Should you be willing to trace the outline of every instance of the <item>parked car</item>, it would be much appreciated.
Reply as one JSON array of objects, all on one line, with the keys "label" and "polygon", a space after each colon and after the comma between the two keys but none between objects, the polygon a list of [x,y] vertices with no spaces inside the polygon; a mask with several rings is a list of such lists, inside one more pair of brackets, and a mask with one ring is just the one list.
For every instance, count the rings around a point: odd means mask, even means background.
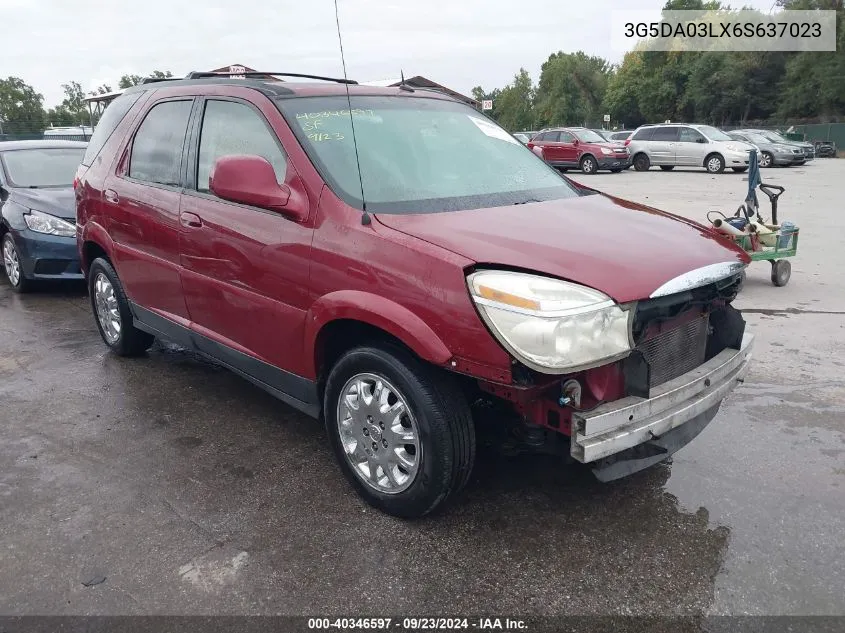
[{"label": "parked car", "polygon": [[54,140],[71,140],[87,142],[91,137],[93,133],[93,129],[88,126],[71,126],[67,127],[54,127],[44,130],[43,135],[43,139]]},{"label": "parked car", "polygon": [[82,159],[87,144],[79,142],[30,140],[0,142],[0,243],[2,247],[3,267],[13,291],[23,292],[31,288],[37,280],[54,279],[82,279],[76,244],[75,209],[72,184],[76,170]]},{"label": "parked car", "polygon": [[720,130],[711,126],[690,124],[660,124],[640,126],[626,142],[633,158],[634,168],[638,171],[645,171],[655,164],[665,171],[670,171],[676,166],[689,166],[704,167],[709,173],[722,173],[727,166],[736,172],[745,172],[749,167],[749,151],[757,151],[759,160],[761,154],[752,145],[735,140]]},{"label": "parked car", "polygon": [[774,142],[758,133],[752,132],[731,131],[726,133],[733,139],[754,145],[760,152],[760,167],[770,167],[775,165],[788,166],[805,164],[805,155],[803,149],[794,145],[788,145]]},{"label": "parked car", "polygon": [[512,135],[518,140],[524,144],[527,144],[531,139],[531,138],[528,134],[524,133],[517,132]]},{"label": "parked car", "polygon": [[753,336],[744,332],[743,316],[730,305],[750,256],[702,226],[638,204],[575,187],[504,130],[448,95],[430,91],[326,83],[280,82],[225,77],[150,83],[128,89],[107,108],[79,168],[76,185],[78,242],[97,326],[106,345],[118,355],[142,355],[159,336],[212,358],[301,411],[324,420],[328,439],[345,475],[366,501],[392,514],[414,518],[435,509],[465,486],[474,464],[476,429],[497,425],[522,432],[527,448],[558,451],[593,468],[599,479],[614,479],[662,461],[700,432],[747,370]]},{"label": "parked car", "polygon": [[813,160],[815,156],[815,147],[812,143],[801,141],[792,140],[775,131],[760,129],[742,129],[736,131],[741,133],[748,132],[757,133],[775,143],[794,146],[801,148],[804,152],[806,162]]},{"label": "parked car", "polygon": [[528,147],[554,167],[565,171],[571,168],[578,168],[585,174],[593,174],[602,169],[617,173],[630,165],[630,154],[625,146],[607,141],[590,129],[574,127],[572,128],[556,128],[541,132],[528,143]]},{"label": "parked car", "polygon": [[633,130],[624,130],[620,131],[611,132],[608,136],[609,140],[614,141],[618,141],[623,142],[629,139],[633,132]]},{"label": "parked car", "polygon": [[835,157],[837,150],[835,142],[831,141],[816,141],[815,144],[816,151],[815,152],[816,156],[821,157]]}]

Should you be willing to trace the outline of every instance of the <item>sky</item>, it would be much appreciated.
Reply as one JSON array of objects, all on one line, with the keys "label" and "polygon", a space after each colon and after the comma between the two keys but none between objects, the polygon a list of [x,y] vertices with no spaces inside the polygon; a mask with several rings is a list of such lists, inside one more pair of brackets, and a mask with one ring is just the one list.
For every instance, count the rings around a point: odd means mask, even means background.
[{"label": "sky", "polygon": [[[333,0],[210,0],[206,2],[177,0],[0,0],[0,13],[3,17],[3,54],[0,58],[0,77],[19,76],[45,96],[45,108],[62,102],[62,83],[77,80],[87,92],[104,83],[116,88],[121,74],[145,75],[154,70],[169,70],[179,77],[192,70],[209,70],[236,63],[264,71],[297,72],[342,77]],[[420,74],[467,95],[476,84],[488,90],[508,84],[522,66],[537,80],[543,63],[552,52],[582,50],[618,63],[623,55],[611,46],[611,25],[613,10],[649,10],[657,18],[665,0],[337,0],[348,76],[362,82]],[[774,0],[745,0],[734,3],[769,11]]]}]

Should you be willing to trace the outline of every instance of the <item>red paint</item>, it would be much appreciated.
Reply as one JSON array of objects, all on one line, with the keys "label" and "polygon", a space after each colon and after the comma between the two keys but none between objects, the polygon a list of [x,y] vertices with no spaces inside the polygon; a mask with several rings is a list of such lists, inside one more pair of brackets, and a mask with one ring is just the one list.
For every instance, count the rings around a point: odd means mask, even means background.
[{"label": "red paint", "polygon": [[[277,367],[309,379],[317,379],[324,330],[339,320],[362,322],[393,336],[428,362],[477,378],[484,387],[515,402],[530,419],[547,420],[550,411],[558,416],[557,430],[568,431],[568,414],[557,405],[560,377],[551,377],[540,388],[528,389],[512,384],[512,359],[488,332],[469,297],[465,274],[476,265],[508,266],[563,278],[600,289],[621,303],[645,297],[669,279],[703,265],[730,260],[748,261],[747,255],[698,225],[637,204],[599,195],[508,207],[412,215],[373,215],[369,224],[362,223],[362,213],[340,200],[323,181],[272,101],[250,87],[197,82],[193,85],[153,85],[118,126],[90,168],[80,167],[76,189],[80,249],[101,248],[114,264],[130,298],[159,315]],[[211,178],[214,194],[172,187],[152,186],[126,177],[126,164],[135,131],[149,109],[165,98],[234,97],[257,107],[289,158],[284,182],[279,186],[266,160],[240,156],[218,161]],[[587,375],[587,389],[608,394],[618,386],[612,375],[595,370]],[[299,94],[346,94],[342,85],[290,85]],[[416,98],[401,90],[352,87],[371,93]],[[425,98],[446,98],[428,92]]]}]

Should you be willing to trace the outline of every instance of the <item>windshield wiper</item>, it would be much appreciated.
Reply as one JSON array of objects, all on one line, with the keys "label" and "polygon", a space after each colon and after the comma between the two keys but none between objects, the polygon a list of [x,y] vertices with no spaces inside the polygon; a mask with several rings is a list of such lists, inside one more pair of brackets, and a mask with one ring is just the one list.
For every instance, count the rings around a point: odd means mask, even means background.
[{"label": "windshield wiper", "polygon": [[519,205],[538,202],[542,202],[542,201],[538,199],[531,198],[523,201],[515,202],[514,201],[513,205]]}]

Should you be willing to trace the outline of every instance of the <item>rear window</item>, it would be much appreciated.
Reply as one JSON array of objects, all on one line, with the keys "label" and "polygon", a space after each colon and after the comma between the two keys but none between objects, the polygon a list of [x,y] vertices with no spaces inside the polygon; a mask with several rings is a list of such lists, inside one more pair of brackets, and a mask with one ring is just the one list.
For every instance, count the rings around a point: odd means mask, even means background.
[{"label": "rear window", "polygon": [[640,140],[644,141],[651,140],[654,128],[644,128],[635,132],[632,137],[632,140]]},{"label": "rear window", "polygon": [[679,139],[679,128],[675,127],[660,127],[654,129],[653,133],[650,140],[655,141],[675,141]]},{"label": "rear window", "polygon": [[90,139],[82,161],[83,165],[90,166],[121,121],[143,93],[138,92],[118,97],[106,108]]}]

